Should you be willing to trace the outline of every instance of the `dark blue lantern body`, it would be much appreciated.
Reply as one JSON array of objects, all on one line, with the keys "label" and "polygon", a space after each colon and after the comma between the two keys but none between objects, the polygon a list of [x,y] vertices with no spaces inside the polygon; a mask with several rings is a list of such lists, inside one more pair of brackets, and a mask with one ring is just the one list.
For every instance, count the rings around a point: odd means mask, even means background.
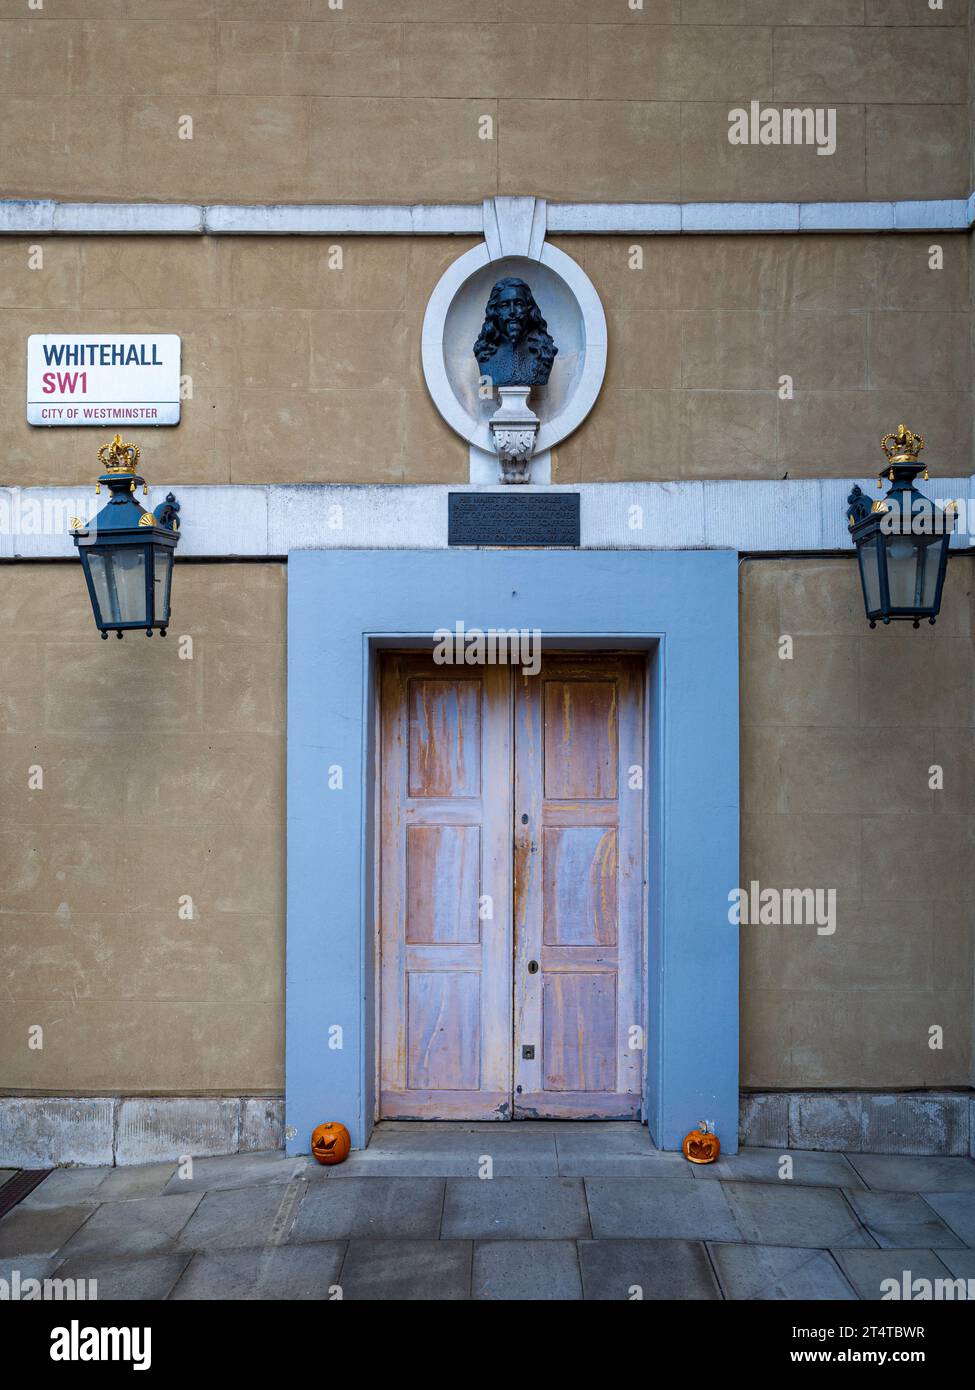
[{"label": "dark blue lantern body", "polygon": [[120,434],[98,452],[104,469],[99,479],[98,491],[103,483],[111,493],[110,500],[87,526],[75,517],[71,524],[72,535],[79,552],[96,623],[104,639],[113,630],[120,639],[126,630],[144,630],[150,637],[156,628],[164,636],[170,619],[172,568],[179,537],[178,503],[172,493],[153,513],[140,505],[135,494],[139,485],[145,490],[145,480],[137,473],[139,447],[123,443]]},{"label": "dark blue lantern body", "polygon": [[923,618],[933,625],[939,613],[954,520],[953,503],[947,509],[938,508],[914,486],[914,479],[925,467],[917,458],[925,443],[902,424],[895,433],[884,436],[881,446],[889,462],[878,478],[878,487],[885,474],[892,485],[886,497],[872,503],[857,485],[849,495],[847,516],[852,539],[857,550],[866,614],[871,628],[894,621],[911,621],[916,629]]}]

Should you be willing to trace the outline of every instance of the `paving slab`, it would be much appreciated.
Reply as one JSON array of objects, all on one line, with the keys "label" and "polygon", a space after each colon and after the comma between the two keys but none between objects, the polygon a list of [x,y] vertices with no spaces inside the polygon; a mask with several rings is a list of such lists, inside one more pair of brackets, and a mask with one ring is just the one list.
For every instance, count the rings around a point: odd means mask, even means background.
[{"label": "paving slab", "polygon": [[422,1130],[376,1130],[367,1149],[355,1151],[364,1155],[381,1153],[393,1155],[436,1152],[447,1157],[466,1157],[474,1150],[527,1154],[554,1153],[556,1136],[529,1128],[485,1124],[479,1131],[458,1127],[434,1134]]},{"label": "paving slab", "polygon": [[286,1157],[278,1153],[266,1153],[197,1158],[192,1160],[191,1176],[182,1177],[179,1168],[170,1170],[171,1175],[164,1188],[165,1194],[198,1191],[216,1191],[270,1183],[287,1183],[307,1167],[306,1160]]},{"label": "paving slab", "polygon": [[291,1241],[316,1241],[352,1237],[438,1237],[443,1204],[444,1180],[439,1178],[367,1178],[309,1184],[291,1234]]},{"label": "paving slab", "polygon": [[0,1258],[0,1277],[11,1291],[11,1298],[15,1297],[10,1285],[15,1282],[21,1284],[28,1279],[36,1279],[41,1280],[53,1273],[58,1261],[56,1256],[48,1255],[16,1255],[16,1256]]},{"label": "paving slab", "polygon": [[473,1256],[472,1297],[481,1300],[516,1301],[579,1301],[583,1296],[576,1242],[569,1240],[487,1240],[475,1242]]},{"label": "paving slab", "polygon": [[925,1193],[924,1200],[963,1242],[970,1247],[975,1247],[975,1193],[965,1192],[945,1192],[941,1193]]},{"label": "paving slab", "polygon": [[[723,1156],[709,1165],[688,1165],[694,1177],[705,1180],[719,1180],[780,1182],[786,1187],[791,1184],[803,1186],[828,1186],[852,1189],[864,1189],[866,1184],[842,1153],[823,1151],[791,1151],[787,1149],[759,1148],[742,1148],[736,1155]],[[784,1157],[791,1159],[791,1177],[780,1176],[789,1169],[781,1162]]]},{"label": "paving slab", "polygon": [[162,1195],[176,1167],[171,1161],[110,1169],[95,1190],[95,1196],[99,1202],[125,1200]]},{"label": "paving slab", "polygon": [[893,1279],[903,1288],[906,1273],[909,1288],[911,1279],[920,1278],[930,1280],[945,1279],[950,1273],[944,1258],[953,1253],[945,1250],[944,1256],[929,1249],[910,1248],[872,1250],[837,1250],[833,1252],[836,1260],[861,1299],[881,1302],[890,1291],[882,1287],[883,1281]]},{"label": "paving slab", "polygon": [[885,1191],[930,1192],[975,1191],[975,1160],[963,1157],[913,1156],[851,1153],[846,1154],[849,1160],[871,1189]]},{"label": "paving slab", "polygon": [[125,1258],[171,1252],[179,1235],[201,1200],[200,1194],[189,1194],[179,1197],[159,1197],[106,1203],[89,1212],[89,1219],[62,1247],[61,1253],[67,1258],[95,1254]]},{"label": "paving slab", "polygon": [[452,1178],[447,1180],[441,1233],[446,1238],[472,1238],[572,1239],[592,1235],[582,1180],[562,1178],[501,1178],[487,1180]]},{"label": "paving slab", "polygon": [[834,1300],[853,1301],[858,1296],[827,1250],[808,1248],[795,1248],[765,1245],[708,1244],[726,1299],[737,1301]]},{"label": "paving slab", "polygon": [[339,1275],[347,1246],[345,1240],[297,1245],[278,1245],[196,1253],[169,1297],[175,1301],[202,1300],[276,1300],[321,1301],[336,1297]]},{"label": "paving slab", "polygon": [[138,1301],[143,1300],[162,1300],[166,1298],[183,1272],[191,1257],[187,1254],[167,1254],[142,1258],[116,1259],[111,1256],[83,1254],[66,1259],[58,1266],[55,1277],[59,1279],[94,1280],[96,1285],[96,1296],[99,1301],[112,1300]]},{"label": "paving slab", "polygon": [[[808,1248],[826,1248],[834,1246],[873,1247],[874,1242],[861,1225],[842,1192],[834,1189],[765,1184],[756,1182],[727,1182],[720,1184],[741,1234],[737,1238],[749,1243],[772,1246],[794,1246]],[[710,1184],[698,1183],[699,1188],[709,1188]]]},{"label": "paving slab", "polygon": [[339,1178],[375,1176],[421,1177],[426,1176],[480,1177],[488,1158],[493,1176],[558,1176],[554,1135],[521,1130],[512,1134],[498,1126],[488,1126],[485,1131],[474,1133],[466,1129],[433,1135],[415,1131],[398,1131],[375,1134],[367,1149],[353,1152],[344,1163],[330,1167],[317,1165],[320,1175]]},{"label": "paving slab", "polygon": [[46,1208],[27,1208],[21,1203],[0,1220],[0,1256],[54,1255],[94,1213],[91,1205],[69,1205]]},{"label": "paving slab", "polygon": [[82,1169],[61,1169],[51,1172],[20,1204],[26,1208],[48,1207],[66,1204],[88,1203],[95,1205],[110,1201],[160,1196],[175,1170],[175,1164],[169,1163],[119,1168],[105,1167]]},{"label": "paving slab", "polygon": [[597,1238],[642,1238],[703,1240],[707,1239],[740,1240],[741,1235],[720,1184],[700,1183],[689,1177],[641,1178],[586,1178],[586,1190],[592,1223],[592,1235]]},{"label": "paving slab", "polygon": [[938,1257],[953,1276],[966,1278],[973,1281],[971,1295],[975,1300],[975,1249],[949,1250],[938,1251]]},{"label": "paving slab", "polygon": [[937,1215],[922,1197],[909,1193],[870,1192],[849,1193],[849,1201],[872,1237],[881,1248],[919,1248],[958,1247],[965,1244]]},{"label": "paving slab", "polygon": [[560,1175],[570,1177],[606,1176],[687,1177],[692,1166],[680,1154],[662,1151],[652,1148],[646,1128],[634,1124],[629,1129],[602,1134],[584,1130],[554,1135]]},{"label": "paving slab", "polygon": [[100,1200],[94,1195],[112,1169],[102,1168],[57,1169],[50,1172],[19,1204],[19,1208],[28,1210],[88,1203],[96,1206]]},{"label": "paving slab", "polygon": [[703,1242],[665,1239],[615,1239],[609,1240],[579,1241],[578,1246],[585,1298],[604,1301],[667,1300],[720,1300],[721,1294]]},{"label": "paving slab", "polygon": [[472,1242],[464,1240],[429,1240],[399,1239],[379,1240],[358,1239],[350,1241],[340,1280],[344,1300],[395,1300],[453,1301],[470,1299]]},{"label": "paving slab", "polygon": [[182,1201],[198,1204],[179,1237],[179,1248],[191,1250],[230,1249],[286,1241],[302,1197],[302,1184],[270,1184],[198,1194],[171,1195],[158,1199],[165,1204]]}]

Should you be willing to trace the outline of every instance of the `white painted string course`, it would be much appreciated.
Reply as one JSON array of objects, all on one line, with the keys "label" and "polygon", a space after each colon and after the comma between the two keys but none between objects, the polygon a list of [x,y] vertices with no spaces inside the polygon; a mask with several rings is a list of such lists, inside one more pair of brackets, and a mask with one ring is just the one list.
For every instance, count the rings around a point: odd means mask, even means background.
[{"label": "white painted string course", "polygon": [[[518,487],[518,495],[564,491],[580,495],[581,548],[593,550],[655,550],[722,549],[754,554],[853,552],[846,516],[846,500],[855,481],[868,488],[874,480],[831,479],[601,483]],[[505,487],[458,485],[175,485],[181,505],[181,558],[279,558],[298,550],[436,550],[448,548],[448,492],[512,492]],[[76,556],[67,524],[74,515],[86,520],[99,509],[92,487],[70,488],[0,488],[0,559],[46,559]],[[952,549],[975,547],[975,478],[932,478],[926,490],[933,501],[961,503]],[[163,501],[170,486],[149,487],[149,508]]]},{"label": "white painted string course", "polygon": [[[492,237],[492,209],[517,204],[542,205],[543,199],[494,198],[478,204],[197,204],[78,202],[26,198],[0,200],[0,235],[219,235],[400,236],[447,235]],[[975,191],[967,198],[887,201],[618,203],[600,202],[550,202],[544,207],[549,235],[747,234],[849,232],[969,231],[975,221]]]}]

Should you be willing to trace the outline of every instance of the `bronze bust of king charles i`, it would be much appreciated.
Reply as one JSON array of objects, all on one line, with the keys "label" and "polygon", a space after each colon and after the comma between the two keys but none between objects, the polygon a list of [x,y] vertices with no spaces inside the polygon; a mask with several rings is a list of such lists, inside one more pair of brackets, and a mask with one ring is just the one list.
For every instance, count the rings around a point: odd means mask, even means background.
[{"label": "bronze bust of king charles i", "polygon": [[554,359],[558,351],[531,290],[526,282],[517,277],[504,277],[493,286],[487,303],[484,322],[473,351],[483,375],[489,377],[494,387],[509,386],[542,386],[547,384]]}]

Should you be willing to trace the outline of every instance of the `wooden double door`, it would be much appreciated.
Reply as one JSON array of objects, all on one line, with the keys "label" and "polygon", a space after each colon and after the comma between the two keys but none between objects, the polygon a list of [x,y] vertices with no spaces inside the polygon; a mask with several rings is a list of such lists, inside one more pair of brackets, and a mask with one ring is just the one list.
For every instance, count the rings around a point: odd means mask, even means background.
[{"label": "wooden double door", "polygon": [[643,659],[635,655],[547,654],[537,675],[524,676],[520,667],[437,665],[428,654],[394,653],[383,660],[380,709],[379,984],[380,1114],[385,1117],[438,1119],[633,1118],[639,1113],[643,1074],[644,768]]}]

